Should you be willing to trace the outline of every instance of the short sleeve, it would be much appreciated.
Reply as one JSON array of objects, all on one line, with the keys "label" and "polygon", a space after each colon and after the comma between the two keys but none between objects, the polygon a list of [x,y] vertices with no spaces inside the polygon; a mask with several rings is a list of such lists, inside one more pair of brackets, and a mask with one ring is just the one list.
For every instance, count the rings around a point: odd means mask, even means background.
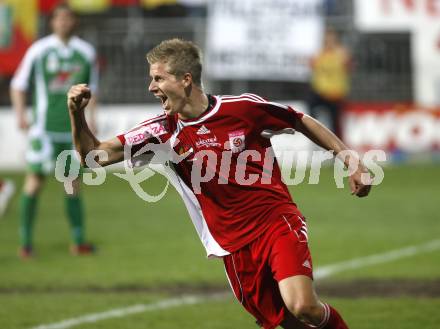
[{"label": "short sleeve", "polygon": [[124,146],[128,146],[134,149],[139,149],[148,143],[152,143],[156,144],[165,141],[169,135],[168,122],[165,115],[160,115],[160,116],[149,119],[142,122],[126,132],[123,133],[116,136]]},{"label": "short sleeve", "polygon": [[170,135],[168,127],[168,122],[165,115],[164,115],[147,120],[143,122],[126,132],[116,136],[120,141],[129,155],[127,160],[132,167],[142,166],[151,162],[153,156],[157,151],[168,139]]},{"label": "short sleeve", "polygon": [[38,48],[36,43],[29,48],[20,64],[13,77],[11,81],[11,87],[16,90],[25,91],[28,89],[31,76],[34,64],[38,56]]},{"label": "short sleeve", "polygon": [[262,130],[269,129],[275,131],[284,129],[289,128],[294,128],[299,120],[301,120],[304,114],[296,110],[289,106],[273,102],[262,102],[258,104],[258,109],[256,114],[257,118],[256,119],[257,123]]},{"label": "short sleeve", "polygon": [[143,146],[153,141],[154,136],[151,131],[153,124],[147,124],[141,124],[133,128],[128,131],[118,135],[116,137],[121,141],[122,145],[130,147],[134,149],[139,149]]}]

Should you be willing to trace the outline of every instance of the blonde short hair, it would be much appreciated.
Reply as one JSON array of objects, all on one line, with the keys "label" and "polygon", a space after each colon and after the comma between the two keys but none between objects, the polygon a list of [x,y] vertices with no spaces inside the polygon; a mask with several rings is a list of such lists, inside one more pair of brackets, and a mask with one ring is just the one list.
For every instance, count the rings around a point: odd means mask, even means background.
[{"label": "blonde short hair", "polygon": [[148,52],[146,56],[147,60],[150,65],[158,62],[167,63],[171,74],[182,78],[184,74],[189,73],[192,75],[193,81],[197,86],[201,87],[202,61],[202,53],[200,49],[197,45],[190,41],[175,38],[173,39],[165,40]]}]

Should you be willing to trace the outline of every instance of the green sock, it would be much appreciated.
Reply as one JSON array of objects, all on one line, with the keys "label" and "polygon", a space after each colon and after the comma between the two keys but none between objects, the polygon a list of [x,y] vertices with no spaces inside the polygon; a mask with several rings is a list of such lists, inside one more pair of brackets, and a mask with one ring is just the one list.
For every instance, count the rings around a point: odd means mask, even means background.
[{"label": "green sock", "polygon": [[37,201],[37,197],[28,195],[23,193],[21,197],[20,204],[20,238],[22,247],[32,247],[32,234],[34,221],[36,214]]},{"label": "green sock", "polygon": [[84,227],[83,223],[84,219],[83,208],[81,198],[77,196],[71,197],[66,195],[65,199],[66,203],[66,211],[71,227],[73,240],[75,244],[79,245],[84,243]]}]

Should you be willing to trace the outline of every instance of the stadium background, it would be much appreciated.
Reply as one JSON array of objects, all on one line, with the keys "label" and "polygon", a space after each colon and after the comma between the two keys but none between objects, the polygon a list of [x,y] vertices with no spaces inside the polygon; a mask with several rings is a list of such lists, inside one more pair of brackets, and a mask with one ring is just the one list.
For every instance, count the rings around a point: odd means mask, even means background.
[{"label": "stadium background", "polygon": [[[354,63],[349,100],[343,118],[343,138],[352,147],[360,151],[376,148],[386,150],[388,160],[384,165],[385,179],[366,200],[352,200],[346,190],[336,190],[331,166],[324,168],[318,185],[302,184],[290,187],[295,199],[309,219],[311,242],[317,273],[318,292],[340,308],[353,328],[440,328],[440,272],[438,199],[440,190],[439,150],[440,142],[440,0],[312,1],[288,0],[258,1],[70,0],[80,18],[79,34],[97,47],[101,72],[99,100],[99,129],[101,137],[113,136],[160,109],[147,91],[147,69],[144,54],[161,40],[173,37],[195,40],[218,64],[229,64],[211,56],[215,47],[228,47],[213,42],[213,36],[229,31],[225,22],[222,30],[222,15],[243,14],[237,28],[252,29],[254,38],[269,39],[264,30],[288,37],[286,24],[270,19],[270,7],[291,8],[292,23],[306,35],[312,35],[311,44],[319,45],[324,25],[333,25],[353,54]],[[36,236],[39,257],[30,262],[21,262],[17,257],[18,195],[14,198],[7,214],[0,223],[0,328],[175,328],[255,328],[254,323],[227,291],[223,270],[219,262],[205,260],[202,248],[175,192],[171,188],[160,202],[151,204],[138,199],[127,183],[109,173],[103,186],[85,186],[89,236],[101,248],[95,257],[75,258],[68,255],[68,232],[58,195],[62,189],[54,178],[49,180],[41,201]],[[25,49],[38,37],[48,33],[47,17],[56,0],[2,0],[0,6],[0,173],[20,187],[23,179],[25,136],[17,130],[8,95],[9,80]],[[220,94],[251,92],[307,110],[305,102],[308,89],[307,72],[287,77],[282,67],[267,63],[277,74],[257,76],[254,69],[228,80],[217,71],[205,72],[204,80],[207,91]],[[143,186],[150,193],[160,192],[166,182],[157,174]],[[267,27],[256,28],[253,15],[262,13],[248,8],[265,7]],[[309,12],[314,13],[314,25],[296,23]],[[292,50],[281,38],[279,52],[286,53]],[[295,140],[280,140],[280,148]],[[81,317],[108,311],[101,316]]]}]

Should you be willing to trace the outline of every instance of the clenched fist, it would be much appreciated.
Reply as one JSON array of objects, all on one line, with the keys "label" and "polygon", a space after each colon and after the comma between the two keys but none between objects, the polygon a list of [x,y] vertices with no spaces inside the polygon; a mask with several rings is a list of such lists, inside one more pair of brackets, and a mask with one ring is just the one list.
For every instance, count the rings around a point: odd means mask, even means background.
[{"label": "clenched fist", "polygon": [[89,102],[91,98],[91,91],[87,84],[76,84],[78,85],[73,85],[69,90],[67,94],[67,101],[68,107],[70,111],[75,112],[82,110],[86,107]]}]

